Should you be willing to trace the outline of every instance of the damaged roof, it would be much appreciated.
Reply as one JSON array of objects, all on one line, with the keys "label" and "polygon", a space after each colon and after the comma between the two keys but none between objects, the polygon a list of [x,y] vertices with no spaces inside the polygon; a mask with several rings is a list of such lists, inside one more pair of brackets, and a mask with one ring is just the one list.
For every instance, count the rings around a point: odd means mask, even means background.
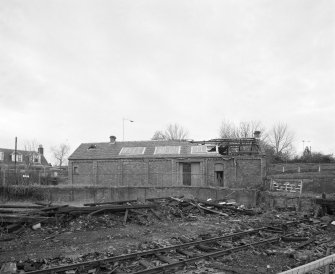
[{"label": "damaged roof", "polygon": [[[197,157],[220,157],[224,156],[219,153],[220,149],[218,149],[217,144],[213,144],[198,142],[170,140],[151,140],[149,141],[137,141],[115,142],[91,143],[82,143],[72,154],[69,158],[69,160],[97,160],[121,158],[150,158]],[[259,151],[253,154],[260,154]]]}]

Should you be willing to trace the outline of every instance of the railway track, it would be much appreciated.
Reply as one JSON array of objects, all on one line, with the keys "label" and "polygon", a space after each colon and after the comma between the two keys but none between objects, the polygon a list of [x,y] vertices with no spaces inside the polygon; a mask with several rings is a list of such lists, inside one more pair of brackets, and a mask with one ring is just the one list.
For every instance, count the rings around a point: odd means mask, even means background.
[{"label": "railway track", "polygon": [[[123,255],[115,256],[110,258],[90,261],[56,267],[28,272],[26,274],[54,274],[61,273],[72,274],[87,273],[91,274],[102,273],[114,274],[127,273],[139,274],[146,273],[158,273],[167,272],[171,270],[175,270],[189,264],[205,259],[218,257],[249,248],[267,244],[271,244],[279,242],[284,232],[277,228],[261,227],[260,228],[252,229],[244,231],[201,240],[194,241],[184,238],[178,239],[183,243],[165,247],[147,250]],[[225,241],[232,239],[235,243],[243,238],[248,235],[253,235],[247,239],[253,241],[246,243],[242,241],[238,246],[232,246],[228,248]],[[275,235],[267,238],[263,238],[261,231],[266,231]]]}]

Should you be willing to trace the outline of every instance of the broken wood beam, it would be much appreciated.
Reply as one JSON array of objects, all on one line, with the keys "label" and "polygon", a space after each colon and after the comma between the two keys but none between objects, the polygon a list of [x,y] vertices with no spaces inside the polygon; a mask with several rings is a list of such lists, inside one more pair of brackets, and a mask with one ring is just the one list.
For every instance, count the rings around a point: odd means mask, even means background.
[{"label": "broken wood beam", "polygon": [[287,242],[303,242],[308,240],[310,238],[304,237],[295,237],[293,236],[289,237],[283,236],[281,237],[282,241]]},{"label": "broken wood beam", "polygon": [[218,203],[210,202],[206,201],[197,199],[197,202],[208,206],[212,206],[217,208],[230,210],[233,211],[241,213],[248,215],[255,215],[258,214],[254,211],[249,209],[242,209],[235,207],[237,206],[232,205],[216,204]]},{"label": "broken wood beam", "polygon": [[100,209],[96,210],[88,214],[87,217],[90,217],[96,215],[105,211],[105,209]]},{"label": "broken wood beam", "polygon": [[295,248],[300,249],[314,242],[315,240],[315,238],[312,238],[302,243]]},{"label": "broken wood beam", "polygon": [[123,225],[126,225],[128,214],[129,210],[127,209],[126,209],[123,222]]},{"label": "broken wood beam", "polygon": [[36,205],[45,206],[51,206],[52,202],[47,203],[39,202],[35,202]]},{"label": "broken wood beam", "polygon": [[162,220],[162,219],[158,214],[155,210],[154,212],[154,209],[150,208],[150,210],[153,214],[158,220]]},{"label": "broken wood beam", "polygon": [[88,214],[94,212],[98,213],[97,210],[100,212],[105,212],[105,215],[108,211],[110,213],[123,212],[127,209],[146,209],[154,207],[154,205],[150,204],[152,205],[119,205],[109,206],[89,207],[69,207],[61,209],[56,213],[59,214],[68,214],[72,216],[76,216]]},{"label": "broken wood beam", "polygon": [[188,202],[191,204],[197,207],[197,208],[202,210],[205,211],[216,214],[227,217],[228,216],[229,216],[228,214],[218,211],[211,209],[209,209],[200,205],[201,204],[195,203],[195,204],[191,202]]},{"label": "broken wood beam", "polygon": [[137,202],[137,200],[122,200],[124,201],[120,200],[122,201],[112,201],[108,202],[94,203],[85,203],[84,206],[94,206],[107,205],[111,204],[112,205],[117,204]]},{"label": "broken wood beam", "polygon": [[34,209],[43,208],[43,206],[37,205],[16,205],[4,204],[0,204],[0,208],[10,208],[15,209],[13,208],[22,209],[20,208],[25,209]]},{"label": "broken wood beam", "polygon": [[180,196],[173,197],[169,196],[163,197],[149,198],[145,199],[148,201],[163,200],[165,199],[170,200],[181,199],[185,196],[182,195]]},{"label": "broken wood beam", "polygon": [[56,205],[58,206],[54,206],[46,207],[39,210],[41,211],[50,211],[57,210],[62,208],[69,207],[69,205]]}]

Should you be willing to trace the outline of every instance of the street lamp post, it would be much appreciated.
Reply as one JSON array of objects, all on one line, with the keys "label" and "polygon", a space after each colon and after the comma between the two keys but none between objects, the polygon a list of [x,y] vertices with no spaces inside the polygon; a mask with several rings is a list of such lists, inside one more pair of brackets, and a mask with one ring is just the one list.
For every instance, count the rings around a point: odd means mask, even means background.
[{"label": "street lamp post", "polygon": [[124,140],[124,131],[125,133],[124,126],[124,122],[127,121],[131,122],[131,123],[135,121],[125,118],[123,118],[123,142]]}]

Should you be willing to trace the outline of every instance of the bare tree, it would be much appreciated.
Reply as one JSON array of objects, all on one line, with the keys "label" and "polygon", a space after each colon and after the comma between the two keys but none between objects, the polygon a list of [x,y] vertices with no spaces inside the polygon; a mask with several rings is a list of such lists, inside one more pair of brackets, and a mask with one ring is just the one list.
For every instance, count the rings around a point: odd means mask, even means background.
[{"label": "bare tree", "polygon": [[57,162],[57,164],[60,168],[67,160],[67,157],[70,151],[70,149],[69,145],[63,143],[58,146],[55,146],[51,148],[54,157]]},{"label": "bare tree", "polygon": [[174,123],[176,124],[169,124],[164,131],[156,131],[153,136],[152,139],[153,140],[182,140],[187,139],[189,134],[187,130],[178,124]]},{"label": "bare tree", "polygon": [[237,129],[236,125],[232,122],[228,120],[224,120],[221,125],[220,130],[220,138],[237,138]]},{"label": "bare tree", "polygon": [[36,152],[38,148],[38,143],[35,139],[33,140],[25,140],[23,144],[24,148],[25,151]]},{"label": "bare tree", "polygon": [[153,140],[166,140],[165,136],[163,131],[156,131],[153,136],[152,139]]},{"label": "bare tree", "polygon": [[275,155],[288,155],[292,153],[293,151],[293,145],[294,135],[288,128],[287,124],[283,123],[279,123],[275,124],[269,132],[269,136],[268,141],[271,146],[274,150]]},{"label": "bare tree", "polygon": [[253,137],[254,132],[257,131],[261,131],[262,133],[262,140],[266,138],[265,128],[260,121],[244,121],[240,122],[237,124],[228,120],[224,120],[221,125],[220,130],[219,129],[220,138],[249,138]]}]

